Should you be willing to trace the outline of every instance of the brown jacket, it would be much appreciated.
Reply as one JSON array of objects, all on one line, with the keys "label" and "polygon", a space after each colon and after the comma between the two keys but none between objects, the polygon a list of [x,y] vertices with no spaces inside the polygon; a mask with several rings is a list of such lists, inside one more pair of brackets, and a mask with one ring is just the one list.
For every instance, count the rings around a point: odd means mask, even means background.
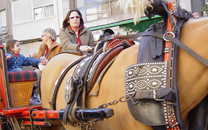
[{"label": "brown jacket", "polygon": [[[76,50],[78,45],[77,42],[77,40],[76,35],[72,29],[68,28],[62,28],[60,31],[59,35],[61,43],[63,47],[63,51],[72,50]],[[82,45],[86,45],[91,46],[94,44],[94,40],[93,35],[91,31],[91,30],[88,29],[84,27],[83,26],[80,30],[80,34],[79,37]]]},{"label": "brown jacket", "polygon": [[[62,52],[62,45],[60,43],[54,42],[50,48],[48,54],[49,55],[45,58],[49,60],[56,55],[61,52]],[[46,46],[44,43],[40,45],[38,53],[38,57],[36,58],[41,58],[39,57],[44,56],[46,50]]]}]

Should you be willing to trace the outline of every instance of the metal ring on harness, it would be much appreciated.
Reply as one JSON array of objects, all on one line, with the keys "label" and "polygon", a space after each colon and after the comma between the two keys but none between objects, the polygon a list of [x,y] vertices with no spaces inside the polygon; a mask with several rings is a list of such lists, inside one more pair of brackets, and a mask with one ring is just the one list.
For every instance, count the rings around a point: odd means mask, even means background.
[{"label": "metal ring on harness", "polygon": [[168,40],[164,37],[168,34],[171,34],[173,38],[175,38],[175,34],[172,32],[167,32],[163,35],[163,39],[166,41],[171,41],[169,40]]}]

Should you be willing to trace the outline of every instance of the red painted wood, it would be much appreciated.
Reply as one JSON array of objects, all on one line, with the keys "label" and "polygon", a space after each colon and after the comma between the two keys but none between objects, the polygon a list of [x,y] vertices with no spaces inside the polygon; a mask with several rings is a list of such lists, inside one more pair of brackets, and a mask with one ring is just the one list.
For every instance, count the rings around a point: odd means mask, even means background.
[{"label": "red painted wood", "polygon": [[16,114],[20,114],[25,111],[29,111],[28,110],[33,108],[36,109],[41,110],[41,107],[43,106],[29,106],[27,107],[22,107],[18,108],[6,109],[3,110],[3,115],[9,115]]},{"label": "red painted wood", "polygon": [[[53,110],[46,110],[48,111],[44,110],[40,110],[36,111],[32,111],[32,115],[31,113],[33,119],[46,119],[45,112],[47,116],[47,119],[59,119],[58,116],[58,111],[56,110],[51,111]],[[25,111],[23,112],[19,115],[16,116],[17,119],[29,119],[30,118],[29,115],[29,111]]]},{"label": "red painted wood", "polygon": [[[6,80],[4,77],[4,73],[5,73],[3,70],[3,64],[6,64],[2,62],[5,61],[5,56],[3,54],[2,56],[2,51],[3,45],[0,45],[1,52],[0,55],[0,96],[2,99],[2,101],[0,101],[0,112],[2,112],[4,108],[7,108],[6,92],[5,86],[6,88],[5,84]],[[4,59],[2,59],[3,57]]]},{"label": "red painted wood", "polygon": [[[45,123],[47,122],[43,122],[33,121],[33,125],[45,126]],[[23,125],[31,125],[31,122],[29,121],[25,121],[24,120]]]}]

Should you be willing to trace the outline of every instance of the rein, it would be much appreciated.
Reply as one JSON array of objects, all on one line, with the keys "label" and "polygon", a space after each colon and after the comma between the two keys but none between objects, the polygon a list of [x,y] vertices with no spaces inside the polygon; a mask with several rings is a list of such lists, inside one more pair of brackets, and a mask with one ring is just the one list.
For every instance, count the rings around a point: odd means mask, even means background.
[{"label": "rein", "polygon": [[144,36],[152,36],[160,38],[166,41],[170,41],[174,43],[183,49],[191,55],[196,59],[207,67],[208,67],[208,60],[207,60],[199,55],[184,44],[180,41],[177,39],[176,39],[174,35],[172,36],[168,36],[167,34],[171,32],[166,32],[164,35],[153,32],[141,32],[143,33],[139,33],[125,36],[118,37],[118,39],[125,39],[136,38]]}]

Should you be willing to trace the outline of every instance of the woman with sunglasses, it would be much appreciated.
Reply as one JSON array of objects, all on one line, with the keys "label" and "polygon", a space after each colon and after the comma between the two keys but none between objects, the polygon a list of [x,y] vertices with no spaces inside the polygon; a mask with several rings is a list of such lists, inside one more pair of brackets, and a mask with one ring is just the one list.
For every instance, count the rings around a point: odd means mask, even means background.
[{"label": "woman with sunglasses", "polygon": [[91,46],[94,44],[94,40],[92,32],[84,26],[84,22],[82,18],[82,15],[80,11],[76,9],[72,10],[70,10],[67,14],[63,22],[63,26],[61,30],[60,31],[59,35],[60,39],[61,42],[63,47],[63,51],[78,51],[89,52],[93,49],[89,46]]}]

